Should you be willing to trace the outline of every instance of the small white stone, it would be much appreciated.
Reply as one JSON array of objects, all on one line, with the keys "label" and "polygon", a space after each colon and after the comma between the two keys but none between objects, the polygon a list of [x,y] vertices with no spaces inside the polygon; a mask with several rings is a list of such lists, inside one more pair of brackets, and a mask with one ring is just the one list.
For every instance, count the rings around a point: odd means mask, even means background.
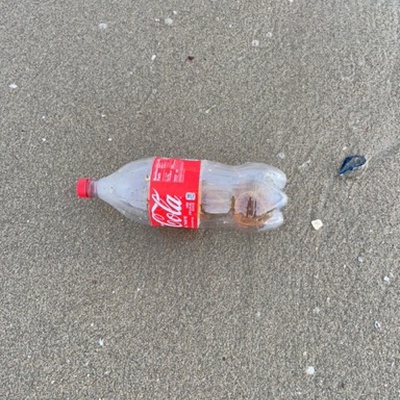
[{"label": "small white stone", "polygon": [[381,323],[379,321],[375,321],[374,324],[374,326],[376,330],[380,330],[381,328]]},{"label": "small white stone", "polygon": [[362,256],[358,256],[357,259],[357,260],[359,263],[363,263],[364,262],[364,258]]},{"label": "small white stone", "polygon": [[102,338],[101,337],[98,341],[98,343],[100,346],[104,346],[104,339]]},{"label": "small white stone", "polygon": [[111,142],[112,140],[112,138],[108,138],[108,141]]},{"label": "small white stone", "polygon": [[251,43],[252,47],[258,47],[260,43],[259,44],[259,40],[254,39]]},{"label": "small white stone", "polygon": [[389,283],[390,283],[390,277],[388,276],[384,276],[383,278],[384,282]]},{"label": "small white stone", "polygon": [[314,229],[318,231],[318,230],[322,228],[323,224],[323,222],[319,219],[315,219],[317,220],[313,220],[311,223]]},{"label": "small white stone", "polygon": [[175,9],[173,12],[174,15],[177,15],[178,13]]},{"label": "small white stone", "polygon": [[11,83],[10,85],[9,83],[9,88],[14,89],[16,89],[18,87],[15,83]]},{"label": "small white stone", "polygon": [[107,23],[104,22],[100,22],[98,26],[99,31],[100,30],[104,30],[107,29],[108,26]]},{"label": "small white stone", "polygon": [[299,170],[302,171],[306,169],[310,166],[311,161],[310,159],[308,160],[298,167]]},{"label": "small white stone", "polygon": [[273,35],[273,33],[271,32],[267,32],[266,35],[267,38],[271,38]]},{"label": "small white stone", "polygon": [[280,159],[284,159],[285,157],[285,153],[283,152],[279,152],[281,153],[277,153],[279,154],[277,155]]},{"label": "small white stone", "polygon": [[308,366],[306,370],[306,374],[309,375],[314,375],[315,373],[315,368],[312,366]]},{"label": "small white stone", "polygon": [[157,56],[156,55],[152,55],[151,60],[154,61],[155,60]]},{"label": "small white stone", "polygon": [[45,142],[46,140],[46,138],[42,138],[42,141]]},{"label": "small white stone", "polygon": [[173,24],[173,20],[170,18],[168,17],[164,19],[164,23],[169,26],[171,26]]}]

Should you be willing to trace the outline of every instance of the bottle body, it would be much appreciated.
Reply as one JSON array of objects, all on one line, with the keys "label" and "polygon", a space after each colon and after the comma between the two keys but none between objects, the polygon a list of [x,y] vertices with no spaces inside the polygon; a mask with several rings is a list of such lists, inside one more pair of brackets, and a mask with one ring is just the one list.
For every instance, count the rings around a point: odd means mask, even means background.
[{"label": "bottle body", "polygon": [[[161,159],[152,157],[131,162],[112,174],[97,181],[90,180],[87,184],[87,197],[97,197],[110,204],[131,220],[147,225],[204,228],[226,228],[261,231],[276,228],[283,223],[281,208],[286,205],[287,199],[283,192],[286,182],[286,175],[278,169],[261,163],[247,163],[236,167],[206,160]],[[186,198],[176,197],[174,191],[178,184],[195,186],[197,190],[185,192]],[[156,180],[170,179],[163,187],[167,188],[168,194],[163,197]],[[194,224],[185,225],[183,221],[185,212],[189,212],[191,218],[196,220]],[[199,168],[196,174],[189,175],[188,168]],[[160,169],[155,168],[156,162]],[[185,179],[184,171],[188,172]],[[188,167],[190,162],[194,165]]]}]

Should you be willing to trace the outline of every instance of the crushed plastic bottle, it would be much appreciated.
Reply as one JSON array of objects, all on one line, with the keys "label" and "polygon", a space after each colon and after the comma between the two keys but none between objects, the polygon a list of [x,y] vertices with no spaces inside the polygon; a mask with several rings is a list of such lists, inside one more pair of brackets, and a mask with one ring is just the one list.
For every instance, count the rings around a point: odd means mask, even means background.
[{"label": "crushed plastic bottle", "polygon": [[132,220],[146,225],[182,228],[227,228],[254,231],[264,231],[279,227],[283,222],[281,208],[287,204],[287,197],[283,192],[286,182],[286,175],[277,168],[261,163],[248,163],[238,166],[231,166],[211,161],[153,157],[134,161],[124,166],[114,173],[97,181],[89,178],[79,179],[77,185],[77,195],[82,198],[99,198],[113,206],[124,215]]}]

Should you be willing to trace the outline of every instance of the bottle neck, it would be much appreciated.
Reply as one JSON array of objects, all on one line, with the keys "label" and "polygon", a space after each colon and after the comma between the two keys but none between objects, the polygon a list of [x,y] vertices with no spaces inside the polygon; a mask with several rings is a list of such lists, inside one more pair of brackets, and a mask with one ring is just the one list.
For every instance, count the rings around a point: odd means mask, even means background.
[{"label": "bottle neck", "polygon": [[97,181],[96,181],[92,179],[88,182],[88,194],[89,198],[96,198],[97,196]]}]

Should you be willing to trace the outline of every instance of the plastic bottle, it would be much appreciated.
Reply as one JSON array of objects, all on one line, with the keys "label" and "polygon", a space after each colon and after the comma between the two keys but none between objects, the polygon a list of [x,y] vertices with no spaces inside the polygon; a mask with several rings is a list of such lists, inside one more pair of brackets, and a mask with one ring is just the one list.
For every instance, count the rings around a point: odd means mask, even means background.
[{"label": "plastic bottle", "polygon": [[283,222],[281,208],[286,205],[287,197],[282,191],[286,183],[286,175],[278,169],[261,163],[248,163],[238,166],[232,166],[210,161],[152,157],[138,160],[124,166],[114,173],[97,181],[89,178],[79,179],[77,185],[77,195],[82,198],[99,198],[113,206],[124,215],[132,220],[146,225],[185,228],[227,228],[252,231],[263,231],[279,227]]}]

